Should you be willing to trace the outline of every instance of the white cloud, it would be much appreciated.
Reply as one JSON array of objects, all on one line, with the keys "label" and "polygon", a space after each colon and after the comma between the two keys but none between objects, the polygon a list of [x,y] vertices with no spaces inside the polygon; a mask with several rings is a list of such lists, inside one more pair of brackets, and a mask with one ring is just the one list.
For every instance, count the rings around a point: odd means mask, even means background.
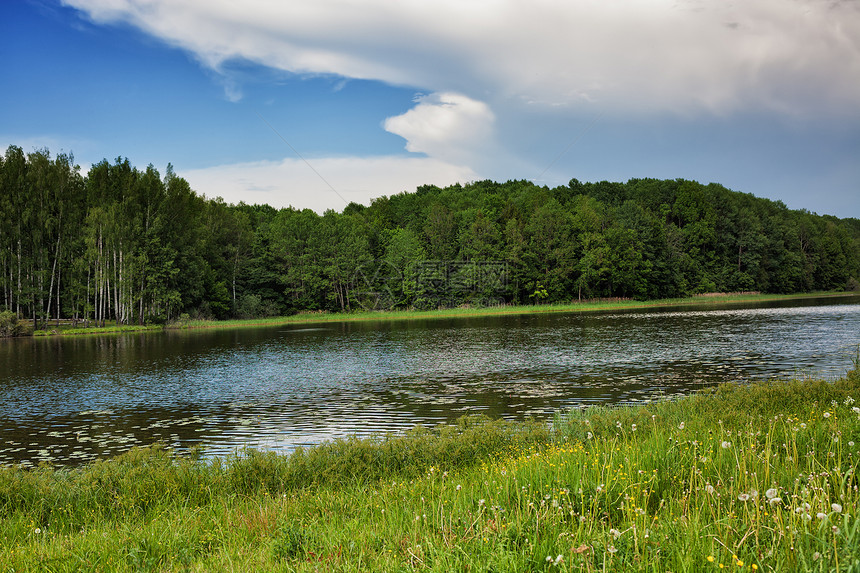
[{"label": "white cloud", "polygon": [[302,160],[289,158],[281,161],[266,161],[232,164],[192,170],[177,170],[177,174],[187,179],[192,188],[210,198],[221,197],[229,203],[267,204],[277,208],[289,207],[310,208],[320,213],[330,208],[340,212],[349,201],[368,205],[371,199],[413,190],[420,185],[431,184],[442,186],[475,180],[478,176],[470,169],[431,158],[382,156],[370,158],[349,157],[308,159],[310,166]]},{"label": "white cloud", "polygon": [[336,0],[277,2],[258,0],[64,0],[99,22],[125,21],[192,53],[214,70],[230,59],[245,59],[292,72],[372,79],[439,92],[457,92],[494,104],[493,98],[556,108],[596,108],[616,112],[731,112],[752,107],[810,116],[828,113],[856,115],[860,106],[860,3],[844,0],[747,0],[735,3],[697,0],[643,0],[624,2],[597,0],[509,0],[409,2]]},{"label": "white cloud", "polygon": [[385,130],[407,139],[406,150],[413,152],[424,153],[431,157],[463,163],[471,163],[479,150],[483,150],[492,145],[494,116],[487,104],[456,93],[442,93],[419,97],[417,106],[401,115],[388,118],[384,123]]}]

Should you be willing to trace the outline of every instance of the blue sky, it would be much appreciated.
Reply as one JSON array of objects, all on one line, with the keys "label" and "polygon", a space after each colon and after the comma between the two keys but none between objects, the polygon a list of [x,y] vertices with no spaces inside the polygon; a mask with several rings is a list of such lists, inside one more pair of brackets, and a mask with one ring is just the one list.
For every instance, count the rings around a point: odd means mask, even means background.
[{"label": "blue sky", "polygon": [[168,161],[199,193],[228,201],[341,210],[349,200],[367,204],[371,198],[406,191],[426,183],[445,185],[482,179],[529,179],[552,187],[569,181],[626,180],[633,177],[687,178],[785,202],[789,207],[846,217],[860,217],[860,2],[820,0],[748,0],[736,3],[704,0],[631,0],[625,3],[590,0],[437,0],[423,3],[382,0],[247,1],[193,0],[28,0],[0,2],[0,60],[4,76],[0,96],[0,144],[72,152],[83,169],[104,158],[128,157],[138,168],[153,163],[163,174]]}]

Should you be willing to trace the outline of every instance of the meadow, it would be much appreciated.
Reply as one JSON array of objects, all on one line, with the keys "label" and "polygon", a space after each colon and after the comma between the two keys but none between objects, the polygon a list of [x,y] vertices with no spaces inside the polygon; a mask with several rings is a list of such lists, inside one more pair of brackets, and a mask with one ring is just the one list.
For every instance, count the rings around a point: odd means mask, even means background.
[{"label": "meadow", "polygon": [[860,359],[853,370],[836,382],[807,379],[720,385],[681,399],[634,406],[592,408],[559,413],[552,425],[465,417],[455,424],[368,439],[340,440],[286,455],[245,450],[228,459],[207,458],[202,451],[182,458],[157,445],[74,469],[0,468],[0,571],[829,571],[860,571],[860,496],[856,474],[860,457]]}]

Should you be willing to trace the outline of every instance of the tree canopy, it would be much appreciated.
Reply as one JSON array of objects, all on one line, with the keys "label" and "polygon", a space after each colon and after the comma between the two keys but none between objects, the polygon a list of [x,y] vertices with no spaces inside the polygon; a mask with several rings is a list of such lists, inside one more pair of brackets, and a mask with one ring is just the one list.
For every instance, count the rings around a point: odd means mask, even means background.
[{"label": "tree canopy", "polygon": [[595,297],[666,298],[718,291],[754,291],[785,293],[857,288],[860,277],[860,221],[788,209],[783,203],[688,180],[633,179],[626,182],[583,183],[573,178],[568,185],[551,188],[526,181],[481,181],[442,188],[426,185],[415,190],[373,200],[369,206],[349,204],[339,213],[243,204],[234,205],[201,196],[169,167],[163,176],[151,164],[141,171],[123,158],[97,163],[84,175],[70,155],[40,150],[25,154],[20,147],[10,146],[0,162],[0,308],[37,323],[60,318],[93,322],[138,323],[167,321],[186,314],[207,318],[252,317],[312,310],[344,311],[385,307],[416,308],[478,304],[563,302]]}]

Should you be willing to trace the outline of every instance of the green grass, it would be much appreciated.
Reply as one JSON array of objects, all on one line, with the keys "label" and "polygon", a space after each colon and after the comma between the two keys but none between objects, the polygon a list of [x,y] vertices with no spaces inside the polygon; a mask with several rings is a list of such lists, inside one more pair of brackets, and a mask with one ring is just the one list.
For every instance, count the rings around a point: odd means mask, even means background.
[{"label": "green grass", "polygon": [[191,320],[169,326],[168,328],[197,329],[212,328],[230,328],[335,322],[424,320],[460,318],[582,312],[599,312],[655,308],[698,306],[719,306],[729,304],[783,301],[825,297],[857,296],[855,292],[830,292],[784,295],[758,294],[733,294],[722,296],[664,299],[649,301],[628,300],[624,301],[604,301],[574,302],[563,304],[531,305],[512,305],[493,307],[460,308],[429,310],[371,311],[359,311],[348,313],[310,312],[284,317],[274,317],[258,319],[217,321]]},{"label": "green grass", "polygon": [[539,305],[512,305],[493,307],[459,308],[430,310],[358,311],[342,313],[318,312],[305,312],[290,316],[227,320],[186,320],[174,322],[165,326],[155,325],[131,325],[73,328],[67,325],[34,331],[33,336],[45,336],[119,333],[140,331],[221,329],[276,326],[294,324],[318,324],[336,322],[349,322],[425,320],[480,317],[583,312],[602,312],[656,308],[702,306],[718,307],[734,304],[752,304],[777,301],[785,301],[827,297],[845,297],[856,296],[855,292],[819,292],[786,295],[766,294],[731,294],[722,296],[681,298],[646,301],[629,300],[619,301],[594,301]]},{"label": "green grass", "polygon": [[856,474],[860,460],[860,371],[834,382],[808,380],[720,386],[683,399],[632,407],[604,407],[559,414],[552,426],[465,418],[455,425],[375,439],[337,441],[285,456],[248,450],[230,459],[180,458],[159,447],[137,449],[113,459],[70,470],[4,468],[0,474],[0,571],[721,571],[860,571],[860,498]]}]

